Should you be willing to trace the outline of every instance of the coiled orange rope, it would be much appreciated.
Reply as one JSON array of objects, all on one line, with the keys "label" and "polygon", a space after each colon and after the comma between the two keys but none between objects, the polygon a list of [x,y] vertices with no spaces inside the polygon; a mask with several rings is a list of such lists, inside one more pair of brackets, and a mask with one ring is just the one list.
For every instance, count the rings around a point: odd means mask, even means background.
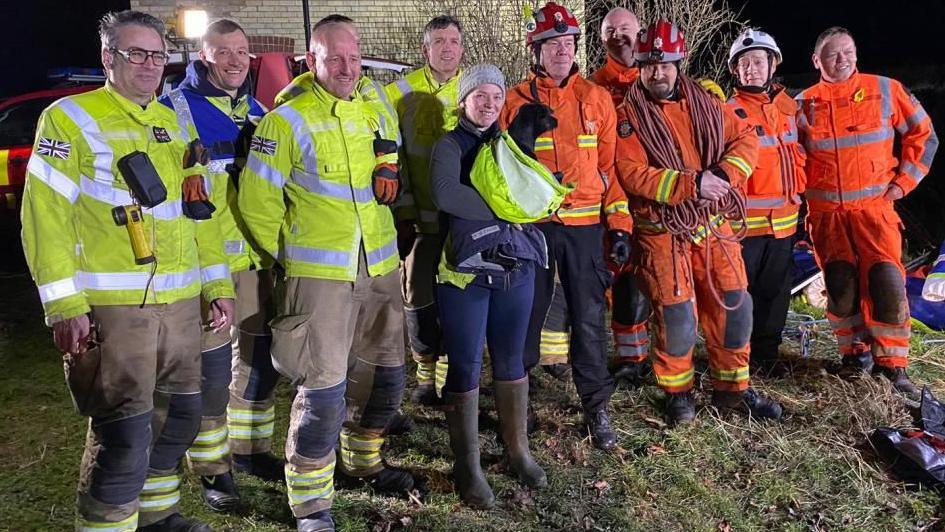
[{"label": "coiled orange rope", "polygon": [[[704,227],[706,231],[703,245],[707,270],[711,271],[711,236],[728,242],[737,242],[743,239],[747,231],[747,218],[744,194],[733,187],[727,195],[716,201],[701,199],[688,200],[678,205],[659,204],[659,221],[668,233],[673,235],[673,249],[671,254],[673,261],[675,293],[680,293],[676,276],[677,247],[688,246],[694,233]],[[664,168],[681,169],[685,166],[661,109],[644,92],[642,82],[638,81],[629,89],[627,99],[630,119],[651,162]],[[718,164],[725,150],[721,103],[716,98],[708,94],[693,80],[680,74],[678,88],[689,106],[696,146],[702,158],[702,168],[706,169]],[[725,310],[735,310],[743,304],[746,293],[742,291],[738,300],[733,306],[726,305],[710,274],[708,278],[711,293],[718,304]],[[739,230],[733,235],[721,234],[715,221],[719,215],[729,220],[741,221]],[[722,250],[731,268],[736,268],[734,260],[723,245]]]}]

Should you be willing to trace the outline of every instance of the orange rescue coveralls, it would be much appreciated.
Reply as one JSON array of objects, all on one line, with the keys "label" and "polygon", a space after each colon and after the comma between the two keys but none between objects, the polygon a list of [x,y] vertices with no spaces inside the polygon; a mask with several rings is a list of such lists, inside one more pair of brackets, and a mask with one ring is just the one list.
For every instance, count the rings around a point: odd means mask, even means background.
[{"label": "orange rescue coveralls", "polygon": [[613,175],[616,123],[614,107],[610,96],[605,90],[581,77],[575,67],[560,87],[549,77],[532,73],[526,80],[508,91],[507,100],[499,120],[502,128],[506,129],[522,105],[536,101],[551,107],[559,125],[538,137],[535,148],[536,158],[551,171],[563,174],[562,183],[575,185],[555,214],[538,225],[548,240],[550,269],[536,271],[535,300],[526,343],[524,359],[526,371],[538,364],[541,330],[551,305],[556,270],[568,303],[568,314],[572,331],[569,344],[574,381],[586,411],[593,412],[607,405],[614,384],[607,369],[606,302],[604,294],[611,281],[604,259],[602,218],[608,228],[631,232],[632,224],[625,194]]},{"label": "orange rescue coveralls", "polygon": [[[822,80],[799,94],[798,126],[801,140],[807,152],[807,176],[808,226],[819,264],[824,273],[828,296],[828,316],[843,356],[858,356],[871,352],[877,365],[890,368],[906,367],[911,331],[909,310],[904,285],[904,270],[901,260],[901,221],[891,202],[882,197],[891,183],[897,185],[908,195],[928,172],[938,144],[930,119],[921,105],[897,80],[856,72],[846,81],[831,83]],[[899,153],[893,151],[897,132],[901,146]]]},{"label": "orange rescue coveralls", "polygon": [[[635,132],[626,105],[618,108],[617,176],[627,193],[634,218],[633,263],[643,291],[653,304],[653,364],[658,386],[671,393],[689,391],[693,385],[694,369],[692,354],[696,339],[697,318],[704,330],[714,391],[743,391],[749,387],[749,338],[752,326],[752,303],[746,291],[747,279],[738,243],[716,238],[706,226],[695,230],[688,241],[677,240],[661,226],[659,215],[659,203],[675,205],[697,197],[696,175],[702,171],[702,158],[697,150],[687,100],[681,96],[678,101],[658,101],[686,168],[660,168],[651,163]],[[725,148],[722,157],[714,166],[727,176],[732,186],[741,186],[749,176],[756,162],[758,142],[755,132],[728,107],[723,112],[723,136]],[[710,279],[728,307],[743,299],[742,305],[732,311],[723,310],[711,292]],[[719,234],[730,236],[733,232],[723,217],[714,219]],[[705,247],[709,245],[711,268],[707,267]]]},{"label": "orange rescue coveralls", "polygon": [[[649,302],[639,289],[638,281],[632,274],[632,261],[622,265],[609,264],[615,276],[612,292],[612,319],[611,324],[615,347],[614,364],[619,365],[630,363],[639,363],[645,360],[649,353],[649,338],[647,328],[647,323],[650,312]],[[639,68],[624,65],[607,54],[606,64],[590,76],[590,80],[608,90],[616,107],[622,103],[631,84],[639,78]],[[610,248],[605,243],[605,250]]]}]

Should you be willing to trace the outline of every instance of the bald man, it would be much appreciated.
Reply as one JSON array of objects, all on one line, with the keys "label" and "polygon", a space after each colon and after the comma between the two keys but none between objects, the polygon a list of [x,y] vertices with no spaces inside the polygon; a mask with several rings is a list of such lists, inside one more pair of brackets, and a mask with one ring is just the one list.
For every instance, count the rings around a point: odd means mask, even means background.
[{"label": "bald man", "polygon": [[330,513],[334,492],[335,444],[341,439],[341,467],[351,474],[399,487],[402,493],[414,488],[411,474],[386,467],[380,455],[385,427],[401,403],[404,383],[405,348],[396,238],[393,217],[388,205],[396,194],[376,184],[397,162],[396,142],[384,138],[390,120],[381,104],[368,100],[358,88],[361,77],[360,42],[348,23],[334,22],[316,26],[306,59],[315,81],[260,121],[240,184],[239,201],[245,223],[257,244],[285,267],[285,297],[273,326],[273,363],[297,388],[286,444],[286,479],[289,502],[300,532],[335,530]]}]

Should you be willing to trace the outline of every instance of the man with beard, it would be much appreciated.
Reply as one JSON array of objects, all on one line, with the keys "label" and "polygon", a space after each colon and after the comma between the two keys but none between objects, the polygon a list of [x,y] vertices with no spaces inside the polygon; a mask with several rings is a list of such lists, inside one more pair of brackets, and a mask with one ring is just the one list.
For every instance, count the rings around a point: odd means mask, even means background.
[{"label": "man with beard", "polygon": [[[630,88],[626,104],[619,108],[616,174],[628,195],[635,222],[633,261],[642,289],[653,305],[654,337],[653,364],[657,383],[666,393],[665,413],[670,425],[687,424],[695,419],[693,351],[697,332],[697,316],[705,333],[713,389],[712,402],[716,407],[762,418],[780,418],[781,405],[754,392],[749,386],[748,362],[752,307],[740,250],[720,209],[729,195],[751,175],[759,144],[753,130],[678,68],[686,53],[684,35],[675,25],[660,19],[643,33],[634,58],[641,64],[641,78]],[[694,212],[704,221],[692,229],[679,220]]]}]

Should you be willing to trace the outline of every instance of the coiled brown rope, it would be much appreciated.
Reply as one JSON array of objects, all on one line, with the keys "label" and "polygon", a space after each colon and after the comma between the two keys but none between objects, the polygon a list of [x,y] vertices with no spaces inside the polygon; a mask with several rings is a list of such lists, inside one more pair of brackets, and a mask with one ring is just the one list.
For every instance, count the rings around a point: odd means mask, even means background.
[{"label": "coiled brown rope", "polygon": [[[674,292],[679,295],[679,286],[676,277],[676,246],[688,245],[694,233],[702,227],[706,228],[704,243],[706,269],[711,272],[711,235],[724,241],[737,242],[743,239],[747,231],[745,198],[739,190],[732,188],[727,195],[716,201],[700,199],[689,200],[677,205],[660,204],[658,211],[659,221],[667,232],[673,235],[673,246]],[[641,81],[637,81],[629,88],[627,99],[630,120],[651,162],[661,167],[681,170],[686,168],[661,108],[645,94]],[[719,162],[725,150],[722,106],[718,99],[709,94],[690,78],[680,75],[678,81],[678,89],[689,108],[696,146],[701,158],[702,169],[710,168]],[[714,284],[713,275],[708,275],[710,290],[717,303],[725,310],[735,310],[744,303],[745,294],[743,290],[737,302],[731,307],[727,305]],[[739,231],[732,235],[720,234],[716,222],[718,216],[742,222]],[[723,245],[722,249],[730,267],[735,268],[734,260]]]}]

